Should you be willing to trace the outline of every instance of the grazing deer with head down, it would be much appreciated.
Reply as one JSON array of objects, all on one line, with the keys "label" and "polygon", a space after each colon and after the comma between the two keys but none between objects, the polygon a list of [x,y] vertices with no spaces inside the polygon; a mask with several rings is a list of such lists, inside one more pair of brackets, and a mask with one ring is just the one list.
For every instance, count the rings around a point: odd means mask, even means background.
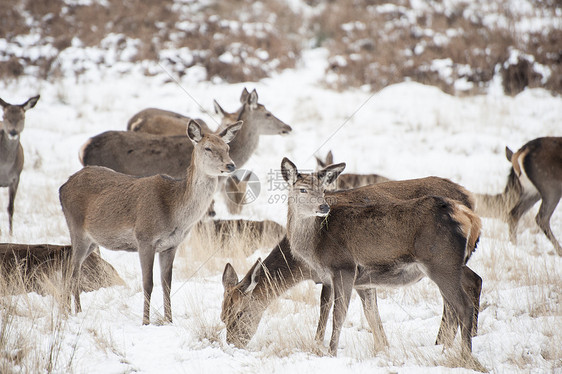
[{"label": "grazing deer with head down", "polygon": [[[129,131],[108,131],[89,139],[80,152],[80,160],[84,166],[89,165],[105,166],[121,173],[140,176],[146,176],[158,174],[166,174],[174,178],[183,178],[191,160],[192,145],[184,141],[184,136],[159,136]],[[243,122],[242,128],[230,144],[230,155],[235,164],[240,167],[248,160],[258,146],[260,135],[266,135],[289,134],[291,128],[271,114],[264,106],[258,103],[258,95],[254,89],[250,94],[245,88],[240,99],[242,106],[238,113],[237,120]],[[218,132],[224,131],[219,127]]]},{"label": "grazing deer with head down", "polygon": [[38,95],[28,99],[25,103],[18,105],[9,104],[0,98],[0,104],[3,108],[3,118],[1,122],[0,141],[0,187],[9,187],[9,193],[8,213],[9,217],[9,233],[13,234],[13,223],[14,203],[19,183],[20,175],[23,169],[24,161],[24,157],[23,148],[20,142],[20,135],[24,128],[25,120],[25,111],[35,106],[40,96]]},{"label": "grazing deer with head down", "polygon": [[460,323],[463,357],[471,358],[474,309],[473,304],[463,287],[463,269],[475,248],[480,234],[481,220],[469,209],[455,200],[436,196],[426,196],[410,200],[398,200],[383,194],[369,195],[369,205],[353,203],[355,190],[338,191],[330,195],[329,204],[324,195],[326,187],[335,180],[345,167],[345,163],[333,165],[313,174],[301,174],[290,160],[284,158],[281,165],[282,175],[289,185],[287,231],[292,253],[313,269],[324,284],[332,285],[334,297],[332,334],[329,349],[330,355],[336,355],[339,338],[348,308],[352,287],[401,286],[413,283],[426,275],[438,285],[446,305],[450,307]]},{"label": "grazing deer with head down", "polygon": [[[221,316],[227,328],[227,341],[241,347],[246,345],[257,329],[261,316],[272,300],[301,281],[311,279],[318,283],[321,283],[316,273],[300,260],[292,255],[288,239],[285,237],[261,264],[258,260],[240,282],[234,269],[230,264],[226,265],[223,275],[224,297]],[[348,203],[369,205],[371,195],[375,198],[385,195],[395,199],[408,200],[424,196],[435,195],[446,197],[457,201],[469,209],[473,207],[472,195],[461,186],[447,179],[435,177],[429,177],[411,180],[387,182],[358,188],[353,196],[339,196],[339,200],[350,199]],[[356,289],[362,301],[365,314],[372,331],[377,351],[388,345],[378,312],[375,288],[361,286]],[[472,335],[476,335],[482,279],[467,266],[463,266],[462,286],[471,298],[474,309]],[[445,303],[441,325],[435,344],[451,344],[458,328],[458,321],[449,307]],[[328,316],[332,301],[332,289],[329,283],[324,283],[322,289],[320,315],[315,340],[323,342]],[[331,192],[327,192],[327,199],[331,198]]]},{"label": "grazing deer with head down", "polygon": [[[365,174],[347,173],[343,173],[332,185],[328,186],[327,190],[348,189],[374,184],[389,181],[389,179],[383,176],[376,174]],[[334,163],[332,150],[330,150],[324,160],[316,156],[317,166],[318,169],[322,169]]]},{"label": "grazing deer with head down", "polygon": [[553,245],[558,255],[562,257],[562,248],[552,232],[550,225],[550,219],[562,195],[562,137],[545,137],[535,139],[527,143],[514,153],[506,146],[506,156],[512,165],[504,191],[497,195],[476,194],[476,208],[478,213],[484,216],[499,218],[507,222],[509,226],[510,238],[512,242],[516,241],[517,226],[520,219],[537,201],[541,200],[541,205],[535,219],[538,225]]},{"label": "grazing deer with head down", "polygon": [[[155,108],[147,108],[135,114],[127,123],[127,130],[130,131],[148,133],[156,135],[184,135],[187,130],[187,126],[191,118],[171,111]],[[212,132],[207,125],[202,119],[196,118],[195,120],[200,126],[203,133],[210,133]],[[232,123],[235,121],[227,122]]]},{"label": "grazing deer with head down", "polygon": [[187,134],[194,144],[190,165],[186,172],[187,177],[179,180],[163,175],[139,178],[119,173],[104,167],[86,167],[69,178],[59,191],[61,204],[70,232],[73,254],[72,261],[71,286],[75,299],[75,308],[78,313],[81,309],[78,284],[82,262],[98,245],[113,250],[137,251],[140,258],[144,295],[143,324],[149,324],[150,301],[153,285],[153,266],[155,254],[159,254],[164,300],[164,314],[167,321],[172,322],[170,295],[172,275],[172,265],[177,247],[184,239],[194,224],[202,218],[209,206],[218,183],[218,177],[234,171],[235,166],[228,153],[228,144],[242,127],[241,122],[234,123],[218,134],[202,134],[198,123],[190,121]]}]

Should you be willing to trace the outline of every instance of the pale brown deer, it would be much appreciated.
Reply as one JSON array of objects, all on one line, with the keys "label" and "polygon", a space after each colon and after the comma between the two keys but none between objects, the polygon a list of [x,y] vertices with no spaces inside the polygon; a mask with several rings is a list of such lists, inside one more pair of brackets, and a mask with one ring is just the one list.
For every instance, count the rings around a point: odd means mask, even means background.
[{"label": "pale brown deer", "polygon": [[[238,282],[238,277],[233,267],[228,263],[223,274],[224,297],[221,317],[227,328],[227,341],[241,347],[245,346],[254,334],[264,311],[273,300],[288,289],[303,280],[311,279],[320,284],[319,276],[302,261],[292,255],[289,243],[286,236],[260,265],[258,260],[242,280]],[[394,181],[358,188],[349,203],[369,204],[371,193],[375,198],[381,194],[394,198],[406,200],[431,195],[437,195],[450,198],[459,202],[468,208],[473,208],[473,199],[470,193],[461,186],[447,179],[435,177],[428,177],[419,179],[400,181]],[[377,351],[388,345],[378,312],[375,288],[366,288],[360,287],[356,289],[362,301],[365,314],[372,331]],[[480,277],[469,268],[464,266],[462,279],[463,287],[471,298],[474,308],[472,335],[476,335],[480,296],[482,281]],[[449,343],[454,339],[458,326],[458,321],[445,303],[441,325],[435,344]],[[319,342],[323,341],[330,308],[332,301],[332,287],[328,284],[323,284],[321,296],[321,311],[316,334],[316,338]],[[331,192],[327,192],[327,197],[331,198]],[[350,199],[347,195],[339,198]]]},{"label": "pale brown deer", "polygon": [[[65,272],[69,266],[72,252],[70,245],[36,244],[0,243],[0,276],[4,281],[5,291],[14,293],[33,292],[44,294],[55,291],[51,285],[56,282],[57,275]],[[84,260],[82,278],[80,284],[80,291],[87,292],[116,285],[125,285],[123,281],[113,266],[101,258],[99,251],[95,251]]]},{"label": "pale brown deer", "polygon": [[[174,178],[180,178],[185,177],[185,172],[190,163],[193,146],[184,141],[185,136],[164,136],[126,131],[109,131],[90,138],[82,148],[80,154],[80,160],[84,166],[91,165],[105,166],[121,173],[140,176],[146,176],[158,174],[166,174]],[[237,136],[230,144],[230,154],[233,161],[239,168],[246,163],[257,147],[260,135],[277,135],[288,134],[292,128],[278,119],[262,105],[258,103],[258,96],[255,90],[250,93],[244,88],[240,99],[242,106],[238,113],[237,120],[243,121],[243,125]],[[219,133],[224,129],[218,128]]]},{"label": "pale brown deer", "polygon": [[346,316],[353,287],[398,286],[407,285],[427,276],[437,284],[443,297],[445,306],[449,306],[460,323],[463,357],[471,358],[474,309],[473,303],[463,287],[463,269],[475,248],[480,235],[481,221],[469,208],[454,200],[437,196],[426,196],[410,200],[394,199],[385,194],[369,194],[369,205],[359,203],[364,199],[353,190],[338,191],[331,194],[328,201],[325,197],[326,186],[333,182],[345,168],[345,163],[333,165],[313,174],[301,174],[290,160],[284,158],[281,164],[282,175],[289,185],[287,230],[292,253],[316,272],[323,283],[333,286],[334,301],[333,312],[333,328],[329,348],[330,355],[336,355],[341,329]]},{"label": "pale brown deer", "polygon": [[[332,185],[328,186],[328,190],[344,189],[348,189],[389,181],[390,179],[380,175],[376,174],[367,174],[347,173],[343,173],[336,180]],[[334,163],[333,154],[331,150],[330,150],[324,159],[319,158],[321,157],[316,156],[317,166],[318,170],[324,168]]]},{"label": "pale brown deer", "polygon": [[514,153],[506,146],[506,157],[512,165],[504,191],[497,195],[476,194],[476,211],[483,216],[501,219],[508,223],[509,228],[510,240],[515,243],[518,223],[520,219],[537,201],[541,200],[541,204],[535,220],[538,225],[553,245],[558,255],[562,257],[562,248],[552,232],[550,225],[550,219],[562,195],[562,137],[545,137],[531,140]]},{"label": "pale brown deer", "polygon": [[19,184],[20,176],[23,169],[24,161],[24,155],[23,148],[20,142],[20,135],[24,128],[25,122],[25,112],[29,109],[35,106],[41,96],[37,95],[28,99],[25,103],[17,105],[7,103],[0,98],[0,104],[3,108],[3,118],[1,122],[0,141],[0,187],[8,187],[9,191],[9,201],[7,210],[9,218],[9,233],[13,234],[13,224],[14,204]]},{"label": "pale brown deer", "polygon": [[[191,118],[172,111],[155,108],[147,108],[135,114],[127,123],[127,131],[133,131],[153,134],[156,135],[184,135],[187,130],[187,126]],[[195,120],[201,127],[203,133],[209,133],[213,132],[202,119],[196,118]],[[232,123],[236,120],[228,122],[228,123]]]},{"label": "pale brown deer", "polygon": [[76,313],[81,310],[78,282],[80,278],[80,268],[84,260],[98,245],[113,250],[138,251],[140,259],[144,294],[143,325],[150,322],[150,301],[153,285],[153,269],[154,257],[158,252],[159,258],[164,299],[164,317],[166,321],[172,322],[170,295],[172,275],[172,266],[177,247],[184,239],[192,227],[207,212],[218,183],[218,177],[234,171],[235,166],[229,155],[228,143],[234,138],[242,126],[241,122],[236,122],[218,134],[202,134],[200,127],[195,121],[190,121],[187,134],[193,143],[191,162],[184,179],[175,179],[162,175],[140,178],[119,173],[104,167],[86,167],[73,175],[59,190],[61,204],[70,232],[73,253],[70,289],[74,295]]}]

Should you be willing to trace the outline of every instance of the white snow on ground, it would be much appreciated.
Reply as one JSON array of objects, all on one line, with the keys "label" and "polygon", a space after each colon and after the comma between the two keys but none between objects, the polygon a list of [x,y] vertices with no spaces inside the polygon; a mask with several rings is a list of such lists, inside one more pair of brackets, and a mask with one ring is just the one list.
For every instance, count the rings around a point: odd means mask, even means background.
[{"label": "white snow on ground", "polygon": [[[289,156],[302,170],[315,168],[314,153],[323,156],[331,149],[337,161],[345,161],[349,172],[378,173],[397,180],[432,175],[450,178],[474,192],[498,193],[503,189],[510,166],[503,153],[506,145],[515,150],[528,141],[539,136],[562,135],[562,99],[539,89],[527,90],[513,98],[497,94],[460,98],[447,95],[436,88],[410,82],[394,85],[374,94],[360,90],[329,91],[317,83],[324,71],[327,52],[319,48],[305,53],[300,67],[254,84],[215,84],[200,81],[187,73],[179,86],[163,72],[150,78],[135,71],[122,75],[112,72],[64,79],[54,84],[25,78],[15,83],[0,83],[1,98],[17,104],[38,93],[42,95],[36,107],[27,112],[26,127],[21,137],[26,157],[16,204],[13,236],[7,235],[7,188],[0,191],[3,203],[0,213],[1,242],[69,244],[69,237],[58,199],[58,187],[81,166],[77,157],[81,145],[91,136],[110,129],[125,129],[128,118],[149,105],[203,118],[213,126],[213,120],[198,104],[210,112],[214,98],[228,111],[237,109],[242,88],[257,89],[260,102],[294,129],[289,136],[262,138],[259,149],[245,167],[256,172],[262,181],[262,195],[243,210],[243,218],[286,221],[286,207],[276,181],[268,182],[268,175],[275,175],[283,156]],[[138,256],[134,253],[114,252],[102,249],[102,256],[115,266],[128,286],[103,289],[82,295],[83,312],[58,321],[63,325],[58,334],[51,334],[54,299],[36,294],[15,297],[20,311],[35,307],[34,319],[21,312],[14,317],[24,343],[45,358],[53,345],[59,347],[53,372],[102,373],[142,372],[212,373],[217,372],[254,373],[272,372],[287,373],[438,372],[467,371],[448,367],[459,345],[458,338],[452,353],[434,345],[443,307],[437,287],[426,279],[410,288],[380,292],[379,309],[391,345],[386,352],[373,353],[371,337],[358,298],[354,295],[341,339],[338,358],[318,355],[312,344],[317,319],[319,287],[305,282],[270,306],[247,350],[226,345],[224,326],[220,321],[222,267],[230,258],[224,258],[219,269],[189,266],[189,246],[185,255],[176,257],[172,301],[174,324],[141,326],[142,294]],[[473,354],[486,368],[498,372],[549,372],[562,370],[561,297],[562,262],[529,214],[520,224],[517,246],[509,243],[506,224],[486,218],[480,244],[468,265],[484,278],[478,335],[473,340]],[[157,321],[162,311],[162,294],[156,265],[152,320]],[[562,213],[559,206],[551,221],[553,231],[562,240]],[[246,261],[246,268],[236,268],[240,276],[258,256],[265,257],[270,249],[264,247]],[[219,199],[217,208],[220,218],[228,215]],[[209,258],[216,249],[209,248]]]}]

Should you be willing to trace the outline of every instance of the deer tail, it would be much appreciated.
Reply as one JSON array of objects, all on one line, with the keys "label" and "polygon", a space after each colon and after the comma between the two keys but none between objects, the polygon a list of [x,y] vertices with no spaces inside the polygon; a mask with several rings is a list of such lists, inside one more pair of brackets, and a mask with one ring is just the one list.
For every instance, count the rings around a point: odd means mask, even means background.
[{"label": "deer tail", "polygon": [[454,203],[452,218],[458,222],[461,232],[466,239],[465,254],[465,264],[476,249],[480,237],[482,224],[480,218],[470,208],[458,203]]}]

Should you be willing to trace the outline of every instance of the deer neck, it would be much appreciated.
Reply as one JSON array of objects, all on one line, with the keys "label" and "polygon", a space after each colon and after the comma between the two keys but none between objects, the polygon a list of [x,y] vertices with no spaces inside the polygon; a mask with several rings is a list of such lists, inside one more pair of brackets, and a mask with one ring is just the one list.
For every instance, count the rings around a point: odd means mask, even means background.
[{"label": "deer neck", "polygon": [[246,163],[258,146],[259,142],[258,124],[252,119],[252,111],[244,104],[239,113],[238,119],[243,121],[242,127],[234,139],[230,143],[230,150],[229,154],[237,167],[240,167]]},{"label": "deer neck", "polygon": [[287,237],[284,237],[282,240],[262,263],[262,267],[260,279],[253,293],[254,297],[259,301],[264,310],[268,307],[271,302],[288,290],[297,284],[306,279],[308,270],[301,265],[292,255]]},{"label": "deer neck", "polygon": [[316,271],[320,276],[321,272],[317,267],[315,259],[315,248],[319,238],[320,228],[318,224],[318,217],[314,216],[300,216],[296,211],[294,203],[289,202],[287,225],[287,234],[292,252],[297,258],[301,260],[312,269]]},{"label": "deer neck", "polygon": [[194,152],[190,166],[187,170],[186,178],[182,181],[183,185],[183,193],[180,198],[184,203],[180,205],[184,208],[179,214],[189,217],[195,223],[203,216],[209,207],[214,193],[217,187],[218,181],[218,177],[214,175],[208,175],[198,162],[197,156]]},{"label": "deer neck", "polygon": [[521,186],[512,168],[504,190],[504,192],[497,194],[474,194],[476,205],[476,213],[484,217],[500,219],[504,221],[507,221],[509,213],[521,196]]},{"label": "deer neck", "polygon": [[0,134],[0,160],[6,162],[13,162],[17,156],[17,151],[20,145],[19,135],[17,138],[11,139],[5,131],[1,129]]}]

